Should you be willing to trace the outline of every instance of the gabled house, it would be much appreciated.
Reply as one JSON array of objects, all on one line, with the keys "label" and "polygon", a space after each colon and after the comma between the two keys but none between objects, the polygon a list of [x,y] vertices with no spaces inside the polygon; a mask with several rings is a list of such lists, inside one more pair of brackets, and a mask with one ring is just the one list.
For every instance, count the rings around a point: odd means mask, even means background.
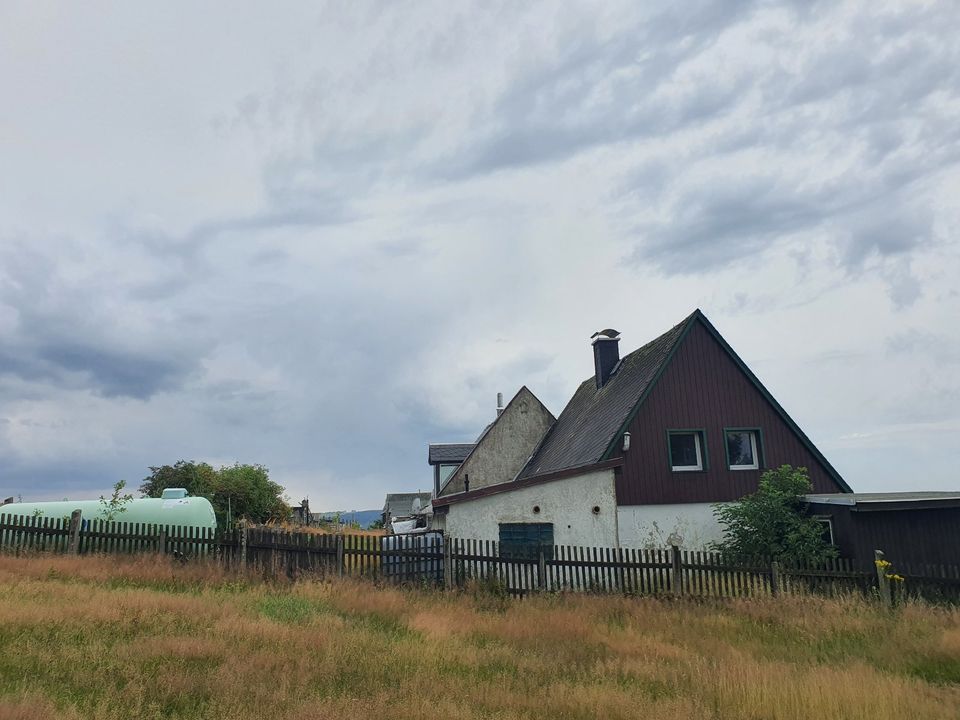
[{"label": "gabled house", "polygon": [[[453,536],[500,540],[528,537],[534,543],[639,547],[671,543],[698,548],[720,537],[712,507],[714,503],[734,501],[756,489],[763,469],[784,464],[807,467],[816,493],[848,493],[848,485],[727,343],[699,309],[659,337],[621,358],[617,331],[605,330],[593,336],[594,375],[582,382],[559,417],[551,424],[514,477],[508,470],[484,478],[483,486],[453,487],[433,500],[434,524]],[[486,433],[471,452],[483,455]]]},{"label": "gabled house", "polygon": [[422,516],[423,512],[429,505],[431,501],[431,493],[421,493],[390,493],[386,495],[382,516],[383,524],[386,529],[391,530],[395,522],[404,522],[414,520]]}]

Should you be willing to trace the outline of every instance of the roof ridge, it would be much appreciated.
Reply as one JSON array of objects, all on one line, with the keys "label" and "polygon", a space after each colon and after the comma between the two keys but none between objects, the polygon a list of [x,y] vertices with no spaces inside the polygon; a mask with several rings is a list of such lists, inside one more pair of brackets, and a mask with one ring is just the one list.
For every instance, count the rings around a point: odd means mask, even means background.
[{"label": "roof ridge", "polygon": [[[591,390],[595,384],[594,375],[582,381],[518,477],[525,477],[558,469],[549,465],[558,463],[567,468],[571,463],[587,464],[604,459],[620,428],[623,415],[629,416],[648,388],[660,374],[693,321],[703,314],[697,308],[683,320],[621,358],[614,373],[603,387]],[[629,407],[617,401],[626,391]],[[565,437],[555,441],[556,434],[562,431]],[[545,456],[549,458],[544,468],[541,464]],[[596,426],[591,432],[588,427],[591,422]],[[552,447],[560,443],[563,447]],[[578,446],[571,450],[570,445]]]}]

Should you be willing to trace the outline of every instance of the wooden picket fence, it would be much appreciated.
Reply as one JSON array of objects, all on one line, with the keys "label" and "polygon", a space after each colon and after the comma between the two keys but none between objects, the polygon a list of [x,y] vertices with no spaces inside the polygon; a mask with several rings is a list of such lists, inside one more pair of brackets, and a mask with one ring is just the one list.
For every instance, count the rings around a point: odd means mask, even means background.
[{"label": "wooden picket fence", "polygon": [[896,565],[866,569],[845,558],[814,564],[775,562],[762,559],[732,559],[716,553],[672,548],[649,549],[554,546],[520,554],[493,541],[447,538],[434,533],[408,536],[326,535],[252,526],[215,533],[210,529],[84,520],[77,511],[69,518],[23,517],[0,514],[0,549],[6,552],[103,553],[162,553],[186,560],[219,563],[227,567],[277,576],[352,577],[399,584],[429,585],[453,589],[479,582],[520,597],[539,592],[583,592],[728,598],[807,593],[830,595],[863,593],[889,604],[897,597],[919,597],[938,602],[960,602],[960,566]]},{"label": "wooden picket fence", "polygon": [[149,551],[174,554],[184,558],[210,555],[219,542],[213,531],[205,528],[170,526],[82,518],[78,510],[72,516],[62,518],[17,516],[0,514],[0,548],[7,551],[24,552],[115,553],[135,553]]},{"label": "wooden picket fence", "polygon": [[608,548],[572,546],[554,546],[551,552],[539,552],[536,557],[521,559],[504,556],[496,542],[459,539],[451,539],[450,558],[456,573],[453,584],[462,584],[464,580],[493,581],[514,594],[522,595],[532,592],[572,591],[648,595],[666,594],[705,597],[755,597],[789,593],[811,592],[832,595],[872,591],[877,578],[876,572],[857,569],[851,559],[834,559],[818,564],[788,564],[759,559],[731,559],[714,552],[681,550],[675,547],[660,549]]}]

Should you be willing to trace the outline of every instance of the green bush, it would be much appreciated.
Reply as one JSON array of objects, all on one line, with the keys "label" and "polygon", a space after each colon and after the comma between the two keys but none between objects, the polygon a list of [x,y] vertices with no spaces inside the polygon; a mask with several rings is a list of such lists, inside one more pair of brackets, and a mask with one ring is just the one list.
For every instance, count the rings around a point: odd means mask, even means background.
[{"label": "green bush", "polygon": [[836,549],[824,541],[822,524],[807,514],[803,496],[813,490],[806,469],[783,465],[778,468],[765,471],[761,477],[758,490],[734,504],[714,506],[714,514],[723,529],[723,539],[713,547],[727,555],[739,557],[765,557],[817,562],[836,556]]}]

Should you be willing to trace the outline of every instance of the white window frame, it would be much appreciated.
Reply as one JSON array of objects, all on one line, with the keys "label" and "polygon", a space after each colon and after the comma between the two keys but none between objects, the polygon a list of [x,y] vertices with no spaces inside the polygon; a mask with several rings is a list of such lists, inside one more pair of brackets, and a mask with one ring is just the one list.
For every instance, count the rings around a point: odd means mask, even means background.
[{"label": "white window frame", "polygon": [[830,539],[830,545],[835,547],[836,545],[833,526],[832,517],[828,516],[814,516],[814,518],[817,522],[824,523],[828,526]]},{"label": "white window frame", "polygon": [[[694,472],[703,471],[703,455],[701,443],[701,432],[696,430],[687,431],[683,430],[668,431],[668,450],[671,456],[671,469],[675,472]],[[697,464],[694,466],[674,466],[672,463],[672,444],[672,437],[680,435],[686,435],[689,434],[693,435],[695,440],[695,450],[697,458]]]},{"label": "white window frame", "polygon": [[[724,439],[725,443],[728,443],[728,438],[729,434],[749,434],[753,459],[753,463],[749,465],[737,465],[729,464],[729,470],[755,470],[759,469],[759,444],[757,439],[758,431],[750,429],[738,430],[732,429],[726,431]],[[729,446],[727,445],[726,449],[728,456],[729,463]]]}]

